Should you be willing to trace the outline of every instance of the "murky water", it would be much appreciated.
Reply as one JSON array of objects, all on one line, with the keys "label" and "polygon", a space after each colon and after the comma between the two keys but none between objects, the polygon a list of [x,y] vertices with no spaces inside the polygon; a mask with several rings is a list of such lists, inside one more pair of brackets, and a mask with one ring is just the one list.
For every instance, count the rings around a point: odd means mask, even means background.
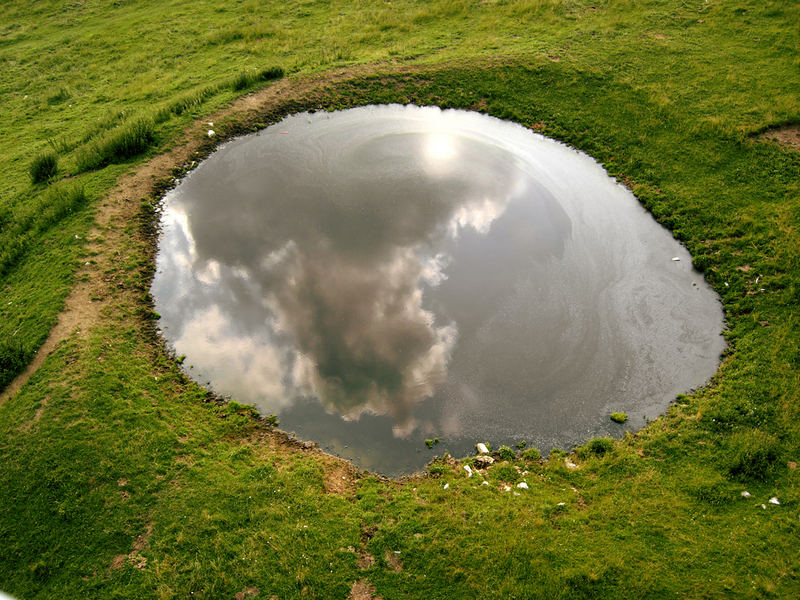
[{"label": "murky water", "polygon": [[[435,453],[469,454],[476,441],[511,444],[523,440],[544,450],[623,430],[607,418],[610,411],[627,411],[634,429],[663,411],[674,397],[704,383],[715,372],[723,346],[721,306],[692,265],[689,254],[634,199],[589,157],[513,124],[474,113],[414,107],[384,106],[293,116],[261,132],[225,144],[167,195],[153,293],[163,332],[191,376],[224,395],[279,416],[281,427],[372,470],[391,475],[419,470]],[[423,440],[438,437],[442,443],[429,451]]]}]

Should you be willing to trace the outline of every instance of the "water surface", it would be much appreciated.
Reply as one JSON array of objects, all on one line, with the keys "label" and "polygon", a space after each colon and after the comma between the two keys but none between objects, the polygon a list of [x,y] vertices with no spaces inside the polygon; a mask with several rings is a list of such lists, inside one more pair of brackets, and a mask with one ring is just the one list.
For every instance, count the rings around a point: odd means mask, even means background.
[{"label": "water surface", "polygon": [[[593,436],[623,432],[607,418],[611,411],[627,411],[633,428],[664,411],[674,397],[704,383],[715,372],[723,345],[721,304],[691,265],[689,253],[591,158],[514,124],[475,113],[393,105],[293,116],[258,133],[226,143],[166,195],[153,293],[163,332],[191,376],[224,395],[279,416],[281,427],[371,470],[394,475],[418,470],[436,453],[468,454],[476,441],[511,444],[523,440],[542,449],[571,446]],[[425,438],[441,439],[434,451],[426,449]]]}]

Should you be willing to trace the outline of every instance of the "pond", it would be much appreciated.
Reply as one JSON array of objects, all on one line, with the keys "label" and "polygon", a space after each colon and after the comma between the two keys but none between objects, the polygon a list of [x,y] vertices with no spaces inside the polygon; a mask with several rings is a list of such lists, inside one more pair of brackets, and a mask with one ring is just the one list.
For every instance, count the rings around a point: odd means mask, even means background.
[{"label": "pond", "polygon": [[[224,143],[165,197],[153,295],[162,333],[192,378],[221,394],[279,417],[281,428],[372,471],[394,476],[419,470],[436,454],[468,455],[479,441],[511,445],[523,440],[543,451],[638,427],[663,412],[676,395],[700,386],[715,372],[724,347],[722,310],[718,298],[693,268],[688,252],[590,157],[515,124],[476,113],[427,107],[390,105],[291,116],[263,131]],[[624,427],[608,420],[614,410],[630,414]],[[424,440],[440,440],[431,450]]]}]

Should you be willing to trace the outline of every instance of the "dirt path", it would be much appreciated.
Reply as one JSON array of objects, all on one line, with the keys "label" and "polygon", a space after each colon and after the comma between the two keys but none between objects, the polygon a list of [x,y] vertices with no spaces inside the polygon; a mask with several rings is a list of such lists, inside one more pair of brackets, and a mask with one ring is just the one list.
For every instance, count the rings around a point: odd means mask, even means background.
[{"label": "dirt path", "polygon": [[58,321],[28,367],[12,381],[0,396],[0,405],[16,394],[60,343],[71,335],[86,336],[91,329],[101,321],[103,309],[116,300],[107,294],[109,276],[119,259],[114,252],[124,246],[126,227],[139,213],[141,199],[153,197],[154,183],[172,177],[173,169],[190,163],[200,150],[207,150],[209,142],[207,137],[208,121],[221,122],[234,117],[241,123],[256,122],[258,117],[288,100],[304,98],[328,85],[356,77],[380,72],[391,73],[407,72],[411,69],[390,65],[367,65],[294,79],[285,78],[264,89],[238,99],[228,106],[193,123],[174,144],[173,149],[152,159],[134,171],[119,178],[117,184],[101,202],[97,209],[94,226],[88,234],[85,263],[76,273],[77,283],[65,300],[65,307],[58,317]]}]

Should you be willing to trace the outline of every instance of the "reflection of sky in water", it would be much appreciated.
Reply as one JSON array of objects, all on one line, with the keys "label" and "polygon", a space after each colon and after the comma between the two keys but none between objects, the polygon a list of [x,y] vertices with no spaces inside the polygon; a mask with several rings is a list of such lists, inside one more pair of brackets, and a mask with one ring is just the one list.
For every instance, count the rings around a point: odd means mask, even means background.
[{"label": "reflection of sky in water", "polygon": [[455,453],[463,453],[477,438],[527,439],[543,446],[576,442],[598,429],[609,409],[660,411],[674,395],[702,382],[716,369],[722,315],[709,290],[690,285],[697,275],[669,258],[686,252],[588,158],[512,124],[470,113],[395,106],[291,117],[273,128],[226,144],[167,195],[154,295],[166,337],[201,382],[210,381],[215,390],[280,415],[283,426],[383,472],[410,471],[429,458],[418,453],[421,438],[439,436],[451,442]]}]

